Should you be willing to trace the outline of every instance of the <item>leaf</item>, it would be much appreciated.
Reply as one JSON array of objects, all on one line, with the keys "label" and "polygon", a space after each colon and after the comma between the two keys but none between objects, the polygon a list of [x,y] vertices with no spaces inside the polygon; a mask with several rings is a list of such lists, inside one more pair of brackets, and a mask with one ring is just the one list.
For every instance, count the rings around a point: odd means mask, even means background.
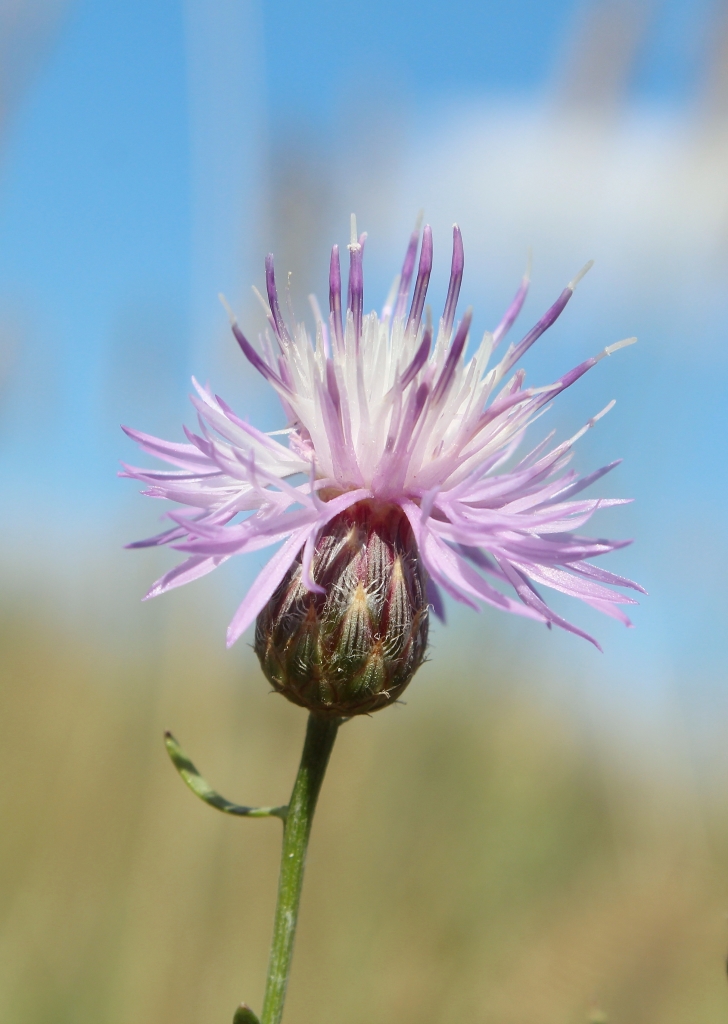
[{"label": "leaf", "polygon": [[[184,752],[171,732],[167,731],[165,735],[165,745],[171,760],[182,778],[195,795],[211,806],[223,812],[237,816],[260,817],[276,816],[285,821],[288,810],[287,806],[269,807],[251,807],[232,803],[211,788]],[[249,1021],[257,1020],[253,1015]],[[242,1023],[247,1018],[241,1018]]]}]

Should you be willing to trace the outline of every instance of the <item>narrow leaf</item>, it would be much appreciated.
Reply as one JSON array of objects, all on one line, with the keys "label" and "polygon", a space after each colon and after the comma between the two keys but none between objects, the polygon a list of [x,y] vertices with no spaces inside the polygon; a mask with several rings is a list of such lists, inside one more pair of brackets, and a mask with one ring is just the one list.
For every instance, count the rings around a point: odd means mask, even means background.
[{"label": "narrow leaf", "polygon": [[[240,805],[231,802],[212,789],[184,752],[172,734],[168,730],[165,734],[165,745],[171,760],[182,778],[194,794],[211,806],[226,813],[238,816],[261,817],[276,816],[285,821],[287,810],[287,806],[269,807],[252,807]],[[249,1019],[250,1023],[258,1020],[252,1015]],[[240,1017],[240,1024],[248,1019]],[[252,1014],[245,1006],[240,1008]]]}]

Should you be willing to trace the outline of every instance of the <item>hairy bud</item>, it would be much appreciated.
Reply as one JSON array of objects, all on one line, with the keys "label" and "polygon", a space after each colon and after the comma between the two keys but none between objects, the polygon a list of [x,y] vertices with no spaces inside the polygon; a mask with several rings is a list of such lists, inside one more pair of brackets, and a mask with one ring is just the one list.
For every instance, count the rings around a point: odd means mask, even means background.
[{"label": "hairy bud", "polygon": [[321,594],[308,591],[302,581],[302,551],[258,619],[254,646],[264,672],[276,690],[319,716],[342,717],[373,712],[397,700],[424,659],[428,632],[428,606],[426,594],[426,577],[408,520],[398,506],[364,500],[334,518],[322,532],[316,544],[311,570],[314,581],[326,592]]}]

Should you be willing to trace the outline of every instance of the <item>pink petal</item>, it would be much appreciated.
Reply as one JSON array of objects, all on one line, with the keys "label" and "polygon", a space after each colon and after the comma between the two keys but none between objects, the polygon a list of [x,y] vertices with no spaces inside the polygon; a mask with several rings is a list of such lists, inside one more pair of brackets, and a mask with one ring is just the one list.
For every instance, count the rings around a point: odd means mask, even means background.
[{"label": "pink petal", "polygon": [[254,620],[272,596],[276,589],[287,573],[312,529],[312,524],[292,534],[292,535],[269,560],[256,578],[236,612],[228,628],[227,635],[227,646],[231,647]]},{"label": "pink petal", "polygon": [[147,600],[180,586],[202,577],[217,568],[227,558],[223,557],[215,557],[193,556],[170,570],[154,583],[143,599]]}]

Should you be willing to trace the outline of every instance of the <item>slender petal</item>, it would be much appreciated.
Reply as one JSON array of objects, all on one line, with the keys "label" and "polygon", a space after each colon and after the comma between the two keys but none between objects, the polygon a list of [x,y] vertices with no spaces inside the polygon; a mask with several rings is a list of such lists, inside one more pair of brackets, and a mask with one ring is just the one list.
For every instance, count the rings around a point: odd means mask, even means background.
[{"label": "slender petal", "polygon": [[237,610],[228,628],[227,635],[227,646],[231,647],[254,620],[266,604],[292,564],[311,531],[313,527],[309,526],[293,533],[277,552],[272,556],[258,575]]}]

